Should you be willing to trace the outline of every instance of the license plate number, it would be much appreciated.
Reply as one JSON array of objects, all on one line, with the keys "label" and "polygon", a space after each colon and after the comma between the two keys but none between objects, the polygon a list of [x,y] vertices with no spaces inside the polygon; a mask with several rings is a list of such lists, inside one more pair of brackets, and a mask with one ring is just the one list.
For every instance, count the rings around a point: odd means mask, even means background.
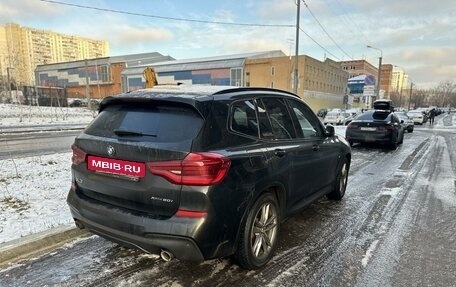
[{"label": "license plate number", "polygon": [[374,131],[377,129],[374,127],[361,127],[360,130],[367,131]]},{"label": "license plate number", "polygon": [[128,161],[101,157],[92,156],[88,156],[88,161],[87,168],[92,171],[111,174],[130,176],[137,177],[145,177],[145,165],[144,163]]}]

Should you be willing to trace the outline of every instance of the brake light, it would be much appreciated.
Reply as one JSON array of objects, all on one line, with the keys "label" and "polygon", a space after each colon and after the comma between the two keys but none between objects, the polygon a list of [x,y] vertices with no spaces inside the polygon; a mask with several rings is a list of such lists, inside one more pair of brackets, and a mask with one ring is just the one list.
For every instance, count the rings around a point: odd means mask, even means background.
[{"label": "brake light", "polygon": [[354,124],[349,124],[347,127],[347,129],[358,129],[358,125]]},{"label": "brake light", "polygon": [[387,125],[385,126],[379,126],[377,129],[380,131],[384,131],[393,130],[394,128],[394,126],[392,125]]},{"label": "brake light", "polygon": [[181,161],[168,161],[147,163],[147,166],[151,173],[161,176],[175,184],[200,186],[217,184],[223,180],[227,173],[231,164],[230,160],[222,155],[214,153],[190,153]]},{"label": "brake light", "polygon": [[72,159],[72,163],[75,165],[79,165],[81,163],[85,162],[87,154],[86,152],[85,152],[74,144],[71,147],[73,151]]}]

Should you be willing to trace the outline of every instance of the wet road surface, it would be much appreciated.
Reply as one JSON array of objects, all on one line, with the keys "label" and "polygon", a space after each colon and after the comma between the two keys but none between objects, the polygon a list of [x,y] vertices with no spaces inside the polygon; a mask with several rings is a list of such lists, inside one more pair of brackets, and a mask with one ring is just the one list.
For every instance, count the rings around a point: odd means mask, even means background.
[{"label": "wet road surface", "polygon": [[323,198],[289,219],[281,226],[279,247],[273,259],[265,268],[255,271],[243,271],[230,258],[208,261],[198,265],[176,261],[165,262],[155,256],[120,247],[101,238],[94,236],[79,240],[37,258],[25,260],[0,271],[0,286],[456,286],[456,181],[456,113],[449,116],[445,114],[437,118],[433,127],[426,125],[416,127],[414,132],[405,135],[404,144],[394,151],[371,146],[355,146],[346,197],[340,202],[329,201]]},{"label": "wet road surface", "polygon": [[71,151],[71,146],[74,141],[74,139],[82,130],[70,130],[68,131],[61,131],[25,133],[13,133],[0,135],[0,160],[3,159],[16,158],[28,156],[33,156]]}]

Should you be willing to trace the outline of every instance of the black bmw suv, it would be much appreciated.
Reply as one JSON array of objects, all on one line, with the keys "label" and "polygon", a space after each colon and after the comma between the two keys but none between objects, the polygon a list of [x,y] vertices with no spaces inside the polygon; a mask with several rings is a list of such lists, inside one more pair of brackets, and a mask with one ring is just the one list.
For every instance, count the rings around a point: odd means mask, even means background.
[{"label": "black bmw suv", "polygon": [[341,200],[345,193],[351,156],[350,147],[344,139],[336,136],[332,126],[324,127],[312,110],[294,94],[274,89],[195,86],[179,85],[141,90],[104,99],[100,105],[98,117],[74,140],[72,162],[72,184],[67,201],[77,226],[115,242],[153,253],[160,253],[165,261],[175,257],[181,260],[198,261],[233,255],[241,266],[247,269],[261,268],[270,260],[277,245],[280,226],[284,219],[324,195],[331,199]]}]

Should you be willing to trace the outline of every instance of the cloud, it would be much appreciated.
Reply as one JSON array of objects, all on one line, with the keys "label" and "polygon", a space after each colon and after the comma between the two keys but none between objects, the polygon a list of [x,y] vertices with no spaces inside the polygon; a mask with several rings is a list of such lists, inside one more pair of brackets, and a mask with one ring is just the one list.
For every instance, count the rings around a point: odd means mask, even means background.
[{"label": "cloud", "polygon": [[[386,4],[384,0],[365,0],[361,1],[357,0],[344,0],[349,5],[348,7],[363,14],[376,15],[381,15],[385,17],[390,17],[415,18],[420,17],[435,16],[439,13],[445,13],[451,10],[455,10],[454,0],[445,0],[433,1],[425,0],[403,1],[390,1]],[[385,19],[384,18],[378,18],[379,22]]]},{"label": "cloud", "polygon": [[27,19],[39,17],[43,19],[56,16],[63,15],[66,11],[65,7],[61,7],[40,1],[34,0],[16,0],[12,1],[4,1],[0,2],[0,19],[2,19],[0,24],[3,24],[7,22],[15,22],[21,19]]},{"label": "cloud", "polygon": [[261,20],[266,21],[265,24],[268,24],[272,22],[281,21],[286,23],[291,24],[296,22],[296,5],[294,1],[272,0],[265,0],[261,1],[261,5],[257,5],[257,13]]},{"label": "cloud", "polygon": [[159,29],[148,27],[136,27],[124,25],[125,26],[116,27],[112,30],[116,32],[108,37],[113,44],[128,45],[134,43],[148,42],[153,41],[161,41],[170,40],[173,38],[173,34],[169,31],[165,29]]},{"label": "cloud", "polygon": [[422,48],[420,49],[405,49],[396,54],[390,55],[388,56],[392,63],[405,68],[413,82],[418,83],[421,88],[431,88],[441,81],[454,79],[454,75],[456,74],[456,59],[454,56],[456,53],[456,48]]}]

